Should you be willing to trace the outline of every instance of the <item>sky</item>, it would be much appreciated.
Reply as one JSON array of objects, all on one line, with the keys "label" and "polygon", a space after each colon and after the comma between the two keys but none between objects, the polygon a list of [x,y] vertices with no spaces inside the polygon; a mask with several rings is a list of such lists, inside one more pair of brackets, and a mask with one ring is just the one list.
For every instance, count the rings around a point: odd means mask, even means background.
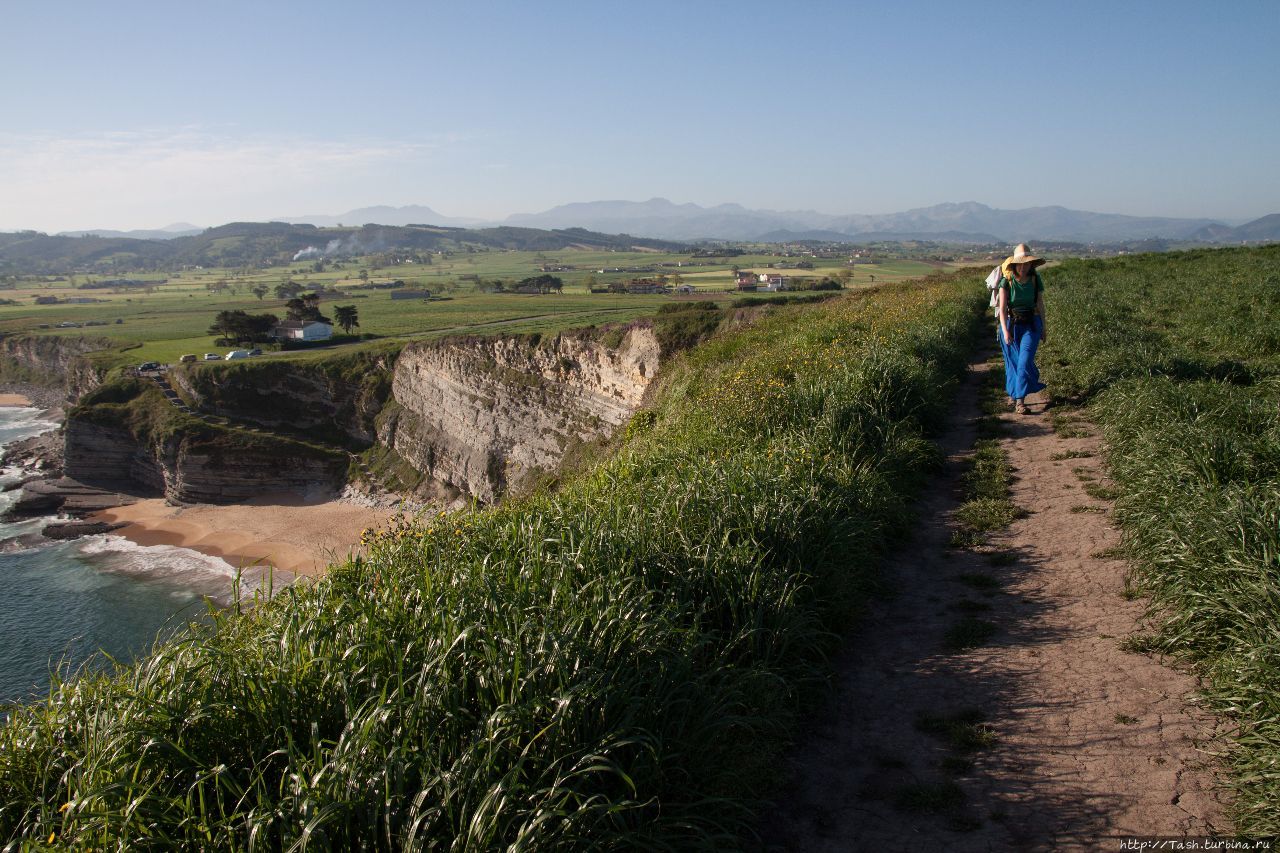
[{"label": "sky", "polygon": [[749,208],[876,214],[965,200],[1011,209],[1052,204],[1099,212],[1244,221],[1280,210],[1280,4],[1274,0],[1053,2],[762,2],[743,0],[378,2],[89,2],[0,0],[6,35],[0,74],[0,230],[130,229],[331,214],[371,205],[428,205],[441,214],[495,220],[575,201],[664,198],[707,206],[734,201]]}]

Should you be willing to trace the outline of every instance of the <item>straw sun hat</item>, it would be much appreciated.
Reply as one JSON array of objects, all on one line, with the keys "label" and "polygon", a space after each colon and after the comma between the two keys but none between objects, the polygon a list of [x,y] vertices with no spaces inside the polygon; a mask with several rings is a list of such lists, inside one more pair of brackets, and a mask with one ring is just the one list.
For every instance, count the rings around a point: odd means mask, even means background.
[{"label": "straw sun hat", "polygon": [[1046,263],[1045,259],[1033,255],[1027,244],[1018,244],[1015,248],[1014,253],[1004,262],[1008,266],[1027,263],[1032,264],[1032,270]]}]

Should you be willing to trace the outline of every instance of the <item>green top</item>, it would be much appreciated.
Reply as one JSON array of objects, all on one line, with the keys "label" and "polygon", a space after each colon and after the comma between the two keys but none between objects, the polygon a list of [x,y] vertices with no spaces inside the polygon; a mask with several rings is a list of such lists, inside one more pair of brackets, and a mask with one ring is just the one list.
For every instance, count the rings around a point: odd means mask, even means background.
[{"label": "green top", "polygon": [[1037,298],[1045,289],[1038,273],[1033,271],[1033,278],[1026,282],[1020,282],[1015,278],[1002,278],[998,288],[1011,291],[1008,300],[1010,310],[1020,311],[1031,310],[1035,308]]}]

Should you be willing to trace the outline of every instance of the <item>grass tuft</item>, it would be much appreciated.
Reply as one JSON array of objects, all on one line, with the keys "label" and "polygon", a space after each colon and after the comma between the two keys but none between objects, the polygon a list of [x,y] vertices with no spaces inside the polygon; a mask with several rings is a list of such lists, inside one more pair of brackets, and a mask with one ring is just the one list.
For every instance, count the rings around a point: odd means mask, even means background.
[{"label": "grass tuft", "polygon": [[1113,501],[1119,496],[1119,491],[1116,487],[1105,486],[1095,482],[1087,482],[1084,488],[1085,493],[1090,497],[1098,500]]},{"label": "grass tuft", "polygon": [[941,738],[954,751],[967,754],[994,747],[998,743],[998,738],[993,728],[985,722],[985,715],[978,709],[968,709],[949,715],[921,714],[915,721],[916,730]]}]

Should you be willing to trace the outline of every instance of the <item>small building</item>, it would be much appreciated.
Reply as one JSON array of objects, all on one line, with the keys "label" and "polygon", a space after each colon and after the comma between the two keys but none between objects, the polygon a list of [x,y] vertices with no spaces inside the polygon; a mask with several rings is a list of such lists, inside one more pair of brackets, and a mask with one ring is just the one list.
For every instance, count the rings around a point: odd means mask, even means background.
[{"label": "small building", "polygon": [[292,340],[308,342],[328,341],[332,336],[333,326],[319,321],[286,321],[281,323],[273,329],[272,333],[274,337],[280,340]]},{"label": "small building", "polygon": [[739,272],[736,277],[736,286],[738,291],[756,291],[758,279],[755,274],[748,271],[744,272]]},{"label": "small building", "polygon": [[431,292],[425,289],[413,290],[406,289],[406,290],[393,290],[390,295],[392,300],[420,299],[425,300],[431,298]]},{"label": "small building", "polygon": [[764,286],[759,289],[771,292],[790,290],[790,280],[788,277],[776,274],[759,274],[759,284]]}]

